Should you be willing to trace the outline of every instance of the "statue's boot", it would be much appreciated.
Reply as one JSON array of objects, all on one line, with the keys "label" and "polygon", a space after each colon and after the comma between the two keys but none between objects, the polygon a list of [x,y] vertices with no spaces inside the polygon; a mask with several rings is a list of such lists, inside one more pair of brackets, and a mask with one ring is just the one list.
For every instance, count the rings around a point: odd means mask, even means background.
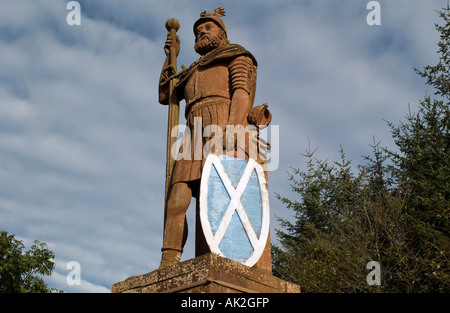
[{"label": "statue's boot", "polygon": [[184,245],[186,241],[188,230],[186,218],[186,211],[189,207],[192,196],[192,192],[189,186],[185,183],[175,183],[170,190],[170,195],[167,204],[166,220],[165,222],[163,243],[161,263],[159,269],[174,265],[179,263]]},{"label": "statue's boot", "polygon": [[162,252],[162,256],[160,265],[158,269],[162,269],[169,266],[177,264],[180,262],[181,254],[181,252],[177,250],[171,249],[164,249]]}]

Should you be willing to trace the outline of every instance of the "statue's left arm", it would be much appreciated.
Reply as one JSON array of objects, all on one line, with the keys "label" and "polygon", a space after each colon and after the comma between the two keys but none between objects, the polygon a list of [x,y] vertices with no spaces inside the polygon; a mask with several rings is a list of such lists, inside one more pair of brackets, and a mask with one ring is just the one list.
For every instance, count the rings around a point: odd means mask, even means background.
[{"label": "statue's left arm", "polygon": [[227,125],[235,125],[233,126],[241,125],[246,126],[247,122],[246,120],[248,111],[253,105],[256,82],[256,67],[253,61],[249,56],[242,55],[235,58],[229,65],[230,74],[231,102],[229,116]]}]

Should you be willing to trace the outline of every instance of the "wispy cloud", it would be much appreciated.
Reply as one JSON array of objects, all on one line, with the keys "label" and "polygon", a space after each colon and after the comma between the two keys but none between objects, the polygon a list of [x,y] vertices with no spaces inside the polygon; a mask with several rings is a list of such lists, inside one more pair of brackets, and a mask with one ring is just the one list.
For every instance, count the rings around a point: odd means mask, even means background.
[{"label": "wispy cloud", "polygon": [[[151,271],[158,266],[162,239],[166,120],[167,109],[157,103],[157,83],[164,56],[162,49],[166,34],[164,23],[168,17],[177,17],[182,25],[179,33],[182,43],[179,64],[191,64],[197,57],[193,49],[192,25],[201,12],[223,4],[213,1],[81,1],[82,26],[66,25],[66,1],[51,1],[2,0],[0,6],[0,227],[30,242],[35,239],[47,242],[56,255],[56,270],[49,282],[52,286],[68,291],[105,292],[112,284],[129,276]],[[434,62],[437,37],[434,30],[435,12],[446,1],[382,1],[382,26],[369,27],[365,22],[367,12],[364,1],[231,1],[224,4],[230,41],[242,44],[254,54],[259,61],[256,105],[267,101],[273,114],[273,123],[280,125],[280,168],[268,175],[271,194],[272,228],[277,227],[275,216],[290,216],[289,212],[274,198],[272,192],[290,194],[285,172],[291,167],[302,166],[302,157],[309,136],[321,159],[336,159],[340,143],[354,163],[362,161],[360,155],[369,153],[373,134],[386,145],[392,144],[384,119],[396,121],[404,116],[409,102],[414,106],[425,93],[425,84],[411,69]],[[83,285],[70,287],[65,284],[66,264],[73,259],[81,264]],[[191,239],[183,258],[193,257]]]}]

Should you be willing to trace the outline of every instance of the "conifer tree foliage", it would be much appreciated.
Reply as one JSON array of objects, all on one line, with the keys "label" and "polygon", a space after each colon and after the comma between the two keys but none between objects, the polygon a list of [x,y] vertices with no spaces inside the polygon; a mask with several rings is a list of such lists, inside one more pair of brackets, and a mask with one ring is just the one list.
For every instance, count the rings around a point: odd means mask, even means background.
[{"label": "conifer tree foliage", "polygon": [[409,261],[422,265],[415,274],[416,287],[421,291],[450,291],[450,193],[450,117],[448,104],[426,97],[421,103],[417,114],[407,114],[407,122],[397,127],[390,123],[395,142],[399,149],[400,153],[388,152],[393,163],[396,178],[403,189],[410,194],[406,208],[402,213],[409,231],[409,242],[413,253]]},{"label": "conifer tree foliage", "polygon": [[[274,274],[282,278],[298,283],[304,292],[372,292],[394,290],[389,281],[392,279],[406,283],[412,278],[408,276],[409,271],[398,272],[395,268],[411,266],[405,262],[410,249],[406,244],[407,234],[401,212],[405,207],[408,196],[393,191],[393,181],[388,168],[384,163],[386,159],[378,145],[373,145],[374,153],[373,159],[367,157],[367,165],[353,168],[341,148],[341,160],[332,164],[314,159],[314,152],[306,151],[308,170],[303,172],[295,168],[289,178],[292,188],[299,196],[299,200],[293,200],[277,195],[279,199],[295,212],[295,223],[281,219],[281,224],[285,231],[278,230],[277,234],[282,247],[273,246]],[[382,286],[369,286],[366,281],[366,264],[371,261],[378,261],[381,265],[381,278]]]},{"label": "conifer tree foliage", "polygon": [[[388,122],[398,151],[380,148],[374,139],[372,155],[365,158],[365,164],[353,167],[341,148],[341,160],[332,164],[315,159],[310,147],[306,152],[307,170],[293,169],[289,176],[292,189],[298,197],[293,199],[277,194],[278,199],[294,212],[294,221],[281,220],[281,230],[277,230],[280,246],[273,246],[273,264],[274,274],[282,278],[300,284],[303,292],[450,292],[450,239],[449,235],[450,207],[450,137],[449,133],[450,121],[450,50],[450,7],[438,12],[443,21],[443,25],[435,25],[441,36],[438,44],[440,60],[436,66],[426,66],[423,71],[415,70],[433,87],[439,100],[426,96],[419,104],[418,112],[406,114],[406,121],[397,126]],[[366,264],[371,261],[378,261],[381,267],[381,286],[368,285]]]},{"label": "conifer tree foliage", "polygon": [[443,25],[435,24],[436,29],[440,32],[440,40],[437,45],[439,46],[438,53],[440,57],[438,64],[434,66],[429,65],[424,67],[423,71],[416,69],[415,70],[419,75],[427,79],[427,84],[436,88],[435,94],[444,97],[448,102],[450,95],[450,33],[449,4],[447,4],[447,7],[437,12],[443,21]]}]

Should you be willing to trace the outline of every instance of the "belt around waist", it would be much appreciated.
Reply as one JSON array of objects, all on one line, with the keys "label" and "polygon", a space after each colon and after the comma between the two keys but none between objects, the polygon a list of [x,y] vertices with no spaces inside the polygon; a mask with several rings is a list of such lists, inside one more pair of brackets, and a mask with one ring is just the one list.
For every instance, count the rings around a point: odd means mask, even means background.
[{"label": "belt around waist", "polygon": [[230,99],[218,96],[211,96],[213,97],[209,97],[203,98],[190,105],[187,106],[185,115],[186,117],[190,114],[198,110],[207,106],[216,105],[230,105],[231,102]]}]

